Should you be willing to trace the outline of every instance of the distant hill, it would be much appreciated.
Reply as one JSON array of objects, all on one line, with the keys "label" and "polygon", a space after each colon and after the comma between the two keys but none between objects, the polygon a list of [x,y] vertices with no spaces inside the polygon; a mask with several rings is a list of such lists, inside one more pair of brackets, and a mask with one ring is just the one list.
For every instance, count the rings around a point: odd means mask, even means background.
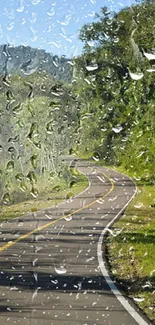
[{"label": "distant hill", "polygon": [[3,44],[5,45],[0,45],[0,75],[12,74],[16,74],[29,75],[36,71],[42,71],[46,72],[51,75],[55,78],[59,80],[65,81],[69,81],[71,78],[71,60],[66,58],[64,55],[60,57],[46,52],[45,50],[32,48],[29,46],[24,46],[22,45],[17,47],[13,47],[9,45]]}]

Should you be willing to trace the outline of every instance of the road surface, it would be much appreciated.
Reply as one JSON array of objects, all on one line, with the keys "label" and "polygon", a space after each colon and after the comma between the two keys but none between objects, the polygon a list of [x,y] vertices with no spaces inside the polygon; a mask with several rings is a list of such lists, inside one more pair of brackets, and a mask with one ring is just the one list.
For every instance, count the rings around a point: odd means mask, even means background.
[{"label": "road surface", "polygon": [[151,324],[138,310],[136,306],[120,293],[110,278],[107,270],[103,252],[103,240],[106,230],[124,209],[135,194],[135,186],[129,178],[112,170],[90,164],[79,159],[76,163],[79,170],[89,178],[89,187],[81,194],[52,208],[29,215],[22,219],[17,219],[1,224],[0,231],[0,305],[0,325],[8,324],[35,325],[140,325]]}]

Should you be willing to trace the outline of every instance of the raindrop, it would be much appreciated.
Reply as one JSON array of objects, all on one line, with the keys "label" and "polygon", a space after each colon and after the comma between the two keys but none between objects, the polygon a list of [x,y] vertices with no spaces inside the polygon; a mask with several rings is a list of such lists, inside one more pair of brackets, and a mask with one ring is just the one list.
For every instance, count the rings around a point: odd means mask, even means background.
[{"label": "raindrop", "polygon": [[[38,234],[40,235],[36,235],[35,240],[37,241],[41,240],[45,238],[42,234]],[[38,252],[41,248],[42,250],[42,247],[38,247]]]},{"label": "raindrop", "polygon": [[37,188],[33,187],[32,188],[30,193],[34,198],[38,198],[37,197],[39,193]]},{"label": "raindrop", "polygon": [[142,151],[142,153],[141,151],[137,157],[138,158],[140,158],[145,152],[146,151]]},{"label": "raindrop", "polygon": [[155,54],[145,52],[144,50],[143,52],[144,56],[149,60],[155,60]]},{"label": "raindrop", "polygon": [[72,198],[74,194],[72,192],[68,192],[66,195],[66,200],[68,200]]},{"label": "raindrop", "polygon": [[24,4],[23,6],[24,1],[22,0],[20,0],[19,8],[17,8],[17,12],[23,12],[24,8]]},{"label": "raindrop", "polygon": [[40,246],[36,246],[35,249],[36,254],[38,251],[39,251],[43,249],[44,248]]},{"label": "raindrop", "polygon": [[123,129],[123,127],[121,126],[116,126],[118,127],[113,127],[112,130],[116,133],[120,133]]},{"label": "raindrop", "polygon": [[146,299],[142,297],[140,298],[136,297],[138,298],[134,297],[133,296],[134,301],[139,302],[141,302],[145,300]]},{"label": "raindrop", "polygon": [[92,156],[92,159],[96,161],[99,161],[100,159],[100,155],[98,154],[100,153],[94,152]]},{"label": "raindrop", "polygon": [[20,188],[20,190],[24,192],[27,191],[28,188],[27,187],[26,183],[23,181],[21,181]]},{"label": "raindrop", "polygon": [[155,69],[151,68],[150,69],[146,69],[147,72],[152,73],[150,72],[155,72]]},{"label": "raindrop", "polygon": [[32,4],[35,5],[39,4],[41,0],[32,0]]},{"label": "raindrop", "polygon": [[8,309],[6,310],[11,311],[11,308],[9,307],[6,308]]},{"label": "raindrop", "polygon": [[37,272],[34,272],[33,275],[36,283],[38,280],[38,276]]},{"label": "raindrop", "polygon": [[52,220],[50,219],[53,219],[53,216],[52,215],[48,213],[49,214],[45,213],[45,215],[48,219]]},{"label": "raindrop", "polygon": [[35,155],[34,153],[34,155],[30,157],[30,160],[33,168],[36,169],[37,167],[37,159],[38,155]]},{"label": "raindrop", "polygon": [[28,180],[28,182],[29,180],[31,184],[36,183],[37,182],[37,178],[34,172],[33,171],[29,171],[29,172],[26,177]]},{"label": "raindrop", "polygon": [[10,161],[7,163],[7,167],[6,168],[8,172],[11,172],[14,168],[14,161]]},{"label": "raindrop", "polygon": [[32,302],[34,300],[38,293],[38,290],[42,288],[40,287],[38,287],[34,292],[32,296]]},{"label": "raindrop", "polygon": [[129,74],[132,79],[136,81],[137,81],[143,78],[144,77],[144,73],[140,72],[142,73],[132,73],[129,69]]},{"label": "raindrop", "polygon": [[94,71],[98,69],[98,65],[97,64],[93,66],[86,66],[87,71]]},{"label": "raindrop", "polygon": [[14,27],[14,22],[12,22],[8,25],[7,30],[11,31],[9,30],[12,30]]},{"label": "raindrop", "polygon": [[64,274],[68,271],[63,267],[65,266],[60,266],[59,268],[55,267],[55,270],[57,274]]},{"label": "raindrop", "polygon": [[37,258],[32,261],[32,265],[35,266],[37,261],[38,261],[38,258]]},{"label": "raindrop", "polygon": [[9,193],[5,193],[3,196],[3,201],[5,204],[9,204],[11,202],[11,198]]},{"label": "raindrop", "polygon": [[15,147],[9,147],[8,152],[12,153],[12,151],[13,153],[15,149],[13,148]]},{"label": "raindrop", "polygon": [[47,123],[46,128],[48,134],[52,134],[53,130],[53,122],[51,121]]},{"label": "raindrop", "polygon": [[21,110],[23,106],[23,105],[24,104],[20,103],[18,104],[12,108],[12,111],[15,113],[19,113]]},{"label": "raindrop", "polygon": [[23,177],[23,174],[21,173],[19,173],[15,175],[16,180],[18,181],[22,181]]},{"label": "raindrop", "polygon": [[14,286],[10,288],[10,291],[17,291],[19,289],[15,286]]},{"label": "raindrop", "polygon": [[65,217],[66,222],[67,221],[71,221],[72,219],[72,215],[69,215]]}]

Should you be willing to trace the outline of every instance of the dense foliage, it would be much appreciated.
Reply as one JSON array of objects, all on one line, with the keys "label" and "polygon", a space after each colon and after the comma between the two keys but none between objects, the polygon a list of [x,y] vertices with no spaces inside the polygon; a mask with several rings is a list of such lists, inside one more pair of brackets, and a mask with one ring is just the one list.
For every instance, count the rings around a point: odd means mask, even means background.
[{"label": "dense foliage", "polygon": [[53,178],[62,178],[67,180],[67,175],[62,163],[62,156],[68,153],[72,147],[76,136],[75,131],[78,123],[77,114],[77,104],[70,88],[45,73],[36,72],[24,78],[20,75],[2,76],[0,82],[1,91],[0,98],[0,117],[1,121],[0,130],[1,135],[0,142],[0,192],[1,202],[8,204],[25,199],[30,196],[34,197],[38,197],[38,183],[42,182],[46,183],[50,180],[52,188]]},{"label": "dense foliage", "polygon": [[155,138],[154,134],[155,120],[155,110],[154,106],[155,98],[155,86],[154,82],[155,68],[155,30],[154,26],[155,16],[155,5],[154,1],[142,1],[142,2],[124,9],[117,13],[112,13],[105,7],[101,9],[101,14],[96,16],[96,21],[83,27],[80,32],[80,38],[84,43],[84,47],[83,54],[74,60],[74,91],[78,95],[80,108],[80,119],[79,140],[77,144],[77,150],[89,155],[93,155],[97,159],[101,158],[108,164],[121,165],[130,170],[136,179],[142,178],[150,182],[154,182],[155,178],[155,166],[154,162],[155,154]]}]

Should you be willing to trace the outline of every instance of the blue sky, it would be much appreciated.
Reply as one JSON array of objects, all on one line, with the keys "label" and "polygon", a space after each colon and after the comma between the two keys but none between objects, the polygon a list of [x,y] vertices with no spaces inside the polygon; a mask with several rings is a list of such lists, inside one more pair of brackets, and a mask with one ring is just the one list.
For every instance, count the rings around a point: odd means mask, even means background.
[{"label": "blue sky", "polygon": [[130,6],[135,0],[125,0],[121,1],[109,0],[37,0],[5,0],[5,2],[0,1],[0,44],[8,43],[14,46],[21,44],[44,49],[54,54],[65,55],[69,57],[78,55],[81,51],[82,45],[78,38],[78,30],[86,23],[93,21],[95,13],[100,11],[101,7],[106,6],[113,10],[118,10],[126,6]]}]

